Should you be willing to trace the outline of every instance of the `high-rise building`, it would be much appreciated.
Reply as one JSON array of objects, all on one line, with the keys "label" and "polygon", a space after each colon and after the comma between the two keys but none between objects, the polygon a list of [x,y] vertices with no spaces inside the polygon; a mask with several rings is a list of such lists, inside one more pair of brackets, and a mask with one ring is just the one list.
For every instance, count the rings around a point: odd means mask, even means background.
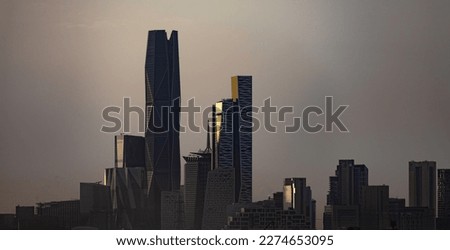
[{"label": "high-rise building", "polygon": [[232,86],[232,98],[223,100],[212,106],[213,140],[213,168],[234,169],[235,178],[235,202],[244,203],[252,201],[252,109],[252,76],[234,76],[231,78]]},{"label": "high-rise building", "polygon": [[356,205],[360,204],[361,195],[361,191],[362,187],[368,185],[368,170],[366,166],[362,164],[354,164],[354,160],[339,160],[339,164],[336,171],[337,183],[337,199],[338,205]]},{"label": "high-rise building", "polygon": [[309,229],[314,229],[315,223],[315,206],[315,202],[312,198],[312,192],[310,187],[306,185],[306,178],[287,178],[284,180],[283,191],[283,210],[294,210],[299,214],[305,216],[306,224]]},{"label": "high-rise building", "polygon": [[146,209],[146,173],[145,168],[137,167],[132,168],[109,168],[105,170],[104,180],[104,184],[109,187],[111,198],[110,198],[112,206],[112,227],[115,229],[149,229],[148,220],[149,213]]},{"label": "high-rise building", "polygon": [[431,208],[436,214],[436,162],[432,161],[425,161],[419,162],[409,161],[409,203],[410,207],[426,207]]},{"label": "high-rise building", "polygon": [[389,229],[389,186],[383,185],[379,186],[362,186],[362,197],[360,209],[361,222],[360,225],[361,229],[369,230],[380,229]]},{"label": "high-rise building", "polygon": [[356,228],[360,226],[360,218],[359,207],[362,201],[362,188],[368,185],[368,168],[363,164],[355,164],[353,160],[339,160],[339,164],[336,169],[335,176],[331,176],[329,179],[329,191],[327,197],[327,205],[325,208],[323,216],[324,229],[333,229]]},{"label": "high-rise building", "polygon": [[205,198],[203,217],[202,225],[202,229],[213,230],[217,230],[222,229],[226,225],[227,219],[227,214],[226,207],[234,203],[235,199],[235,189],[234,187],[235,183],[234,176],[235,178],[234,169],[224,168],[218,168],[213,170],[209,171],[208,175]]},{"label": "high-rise building", "polygon": [[194,229],[198,230],[201,229],[203,217],[204,203],[208,174],[211,169],[211,153],[209,133],[209,129],[208,128],[207,145],[206,150],[200,150],[197,152],[193,152],[188,156],[184,156],[185,162],[185,203],[184,201],[185,209],[185,229]]},{"label": "high-rise building", "polygon": [[146,55],[145,68],[146,112],[145,153],[145,157],[147,172],[149,207],[149,213],[151,217],[150,225],[152,229],[157,229],[161,228],[161,191],[176,191],[180,189],[180,152],[179,131],[180,125],[179,121],[180,97],[180,80],[177,31],[172,31],[169,40],[164,30],[155,30],[148,33],[147,51]]},{"label": "high-rise building", "polygon": [[450,230],[450,169],[438,169],[438,208],[437,229],[443,229]]},{"label": "high-rise building", "polygon": [[145,167],[145,138],[140,136],[136,136],[120,134],[120,135],[115,136],[115,141],[114,145],[115,151],[115,167],[121,168],[124,167]]}]

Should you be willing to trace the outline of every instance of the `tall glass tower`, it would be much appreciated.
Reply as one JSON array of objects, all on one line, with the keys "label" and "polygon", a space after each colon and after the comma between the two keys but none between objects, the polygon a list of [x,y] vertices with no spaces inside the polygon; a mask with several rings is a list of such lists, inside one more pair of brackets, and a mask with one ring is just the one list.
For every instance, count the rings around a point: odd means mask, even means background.
[{"label": "tall glass tower", "polygon": [[148,37],[145,68],[146,110],[145,157],[147,173],[147,180],[151,227],[153,229],[159,229],[161,226],[161,191],[175,191],[180,189],[180,151],[179,132],[180,86],[179,60],[177,31],[172,31],[169,40],[164,30],[156,30],[148,32]]},{"label": "tall glass tower", "polygon": [[231,79],[232,98],[223,100],[218,102],[212,107],[213,139],[213,168],[228,169],[234,169],[235,189],[235,202],[243,203],[252,202],[252,115],[251,111],[252,105],[252,76],[233,76]]}]

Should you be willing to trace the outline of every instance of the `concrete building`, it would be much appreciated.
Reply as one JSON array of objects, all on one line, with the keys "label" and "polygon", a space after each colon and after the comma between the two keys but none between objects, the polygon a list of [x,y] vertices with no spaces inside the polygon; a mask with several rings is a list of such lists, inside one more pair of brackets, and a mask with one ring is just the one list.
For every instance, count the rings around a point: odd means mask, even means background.
[{"label": "concrete building", "polygon": [[360,225],[361,229],[367,230],[384,229],[389,229],[389,186],[384,185],[380,186],[362,186],[362,200],[360,208],[361,221]]},{"label": "concrete building", "polygon": [[299,214],[305,216],[306,224],[309,229],[315,229],[315,202],[312,198],[312,192],[310,187],[306,185],[306,178],[287,178],[284,180],[283,191],[283,210],[294,210]]},{"label": "concrete building", "polygon": [[436,162],[432,161],[425,161],[419,162],[409,161],[409,207],[426,207],[431,208],[434,212],[434,216],[436,212]]},{"label": "concrete building", "polygon": [[436,223],[437,229],[441,229],[450,230],[450,169],[438,169],[438,217]]}]

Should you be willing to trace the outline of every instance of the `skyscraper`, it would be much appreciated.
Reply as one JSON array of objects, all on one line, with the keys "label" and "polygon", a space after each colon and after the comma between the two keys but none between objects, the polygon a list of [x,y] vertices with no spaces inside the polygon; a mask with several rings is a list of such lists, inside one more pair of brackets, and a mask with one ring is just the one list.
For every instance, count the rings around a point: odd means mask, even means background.
[{"label": "skyscraper", "polygon": [[327,200],[327,205],[359,205],[361,197],[361,191],[362,187],[368,185],[368,171],[367,167],[363,164],[354,164],[354,160],[339,160],[339,164],[336,170],[336,175],[330,177],[330,188]]},{"label": "skyscraper", "polygon": [[213,168],[234,169],[235,178],[235,202],[244,203],[252,202],[252,115],[251,111],[252,105],[252,76],[233,76],[231,79],[232,98],[223,100],[212,106],[213,113],[212,117],[213,127]]},{"label": "skyscraper", "polygon": [[327,205],[325,208],[323,216],[324,229],[336,229],[359,228],[360,224],[359,220],[360,218],[359,209],[362,199],[362,188],[368,185],[368,168],[363,164],[354,164],[354,160],[339,160],[339,164],[336,169],[335,176],[330,177],[329,191],[327,197]]},{"label": "skyscraper", "polygon": [[193,152],[188,156],[182,157],[186,160],[185,167],[185,229],[201,229],[203,216],[204,204],[208,174],[211,169],[211,153],[209,133],[209,129],[208,128],[207,145],[206,150],[199,150],[199,152]]},{"label": "skyscraper", "polygon": [[145,155],[147,174],[149,205],[151,220],[150,224],[152,229],[161,229],[161,191],[175,191],[180,189],[180,149],[179,134],[180,80],[177,31],[172,31],[169,40],[164,30],[155,30],[148,33],[147,51],[146,55],[145,68],[146,112]]},{"label": "skyscraper", "polygon": [[315,202],[312,198],[312,192],[310,187],[306,185],[306,178],[287,178],[284,180],[283,191],[283,210],[294,210],[299,214],[305,216],[306,226],[310,229],[315,229],[315,211]]},{"label": "skyscraper", "polygon": [[450,229],[450,169],[438,169],[438,212],[437,225],[437,229]]},{"label": "skyscraper", "polygon": [[410,207],[427,207],[433,210],[434,215],[435,214],[436,208],[436,162],[432,161],[425,161],[419,162],[409,161],[409,201]]}]

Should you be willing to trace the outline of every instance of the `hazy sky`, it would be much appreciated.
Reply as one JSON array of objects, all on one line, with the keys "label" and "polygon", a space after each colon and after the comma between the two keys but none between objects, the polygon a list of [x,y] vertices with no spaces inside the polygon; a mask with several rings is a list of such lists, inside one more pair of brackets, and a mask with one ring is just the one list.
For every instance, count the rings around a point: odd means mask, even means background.
[{"label": "hazy sky", "polygon": [[[368,166],[370,184],[389,184],[391,197],[407,197],[407,169],[409,160],[436,160],[439,168],[450,168],[450,2],[445,0],[365,1],[299,1],[107,1],[0,1],[0,212],[13,212],[16,205],[32,205],[36,202],[79,198],[79,182],[102,181],[104,168],[113,167],[113,135],[99,132],[102,125],[101,110],[110,105],[121,106],[123,97],[130,97],[133,105],[144,106],[144,64],[148,29],[179,30],[179,41],[182,95],[183,103],[195,96],[197,104],[205,106],[230,95],[230,76],[240,74],[253,74],[253,103],[260,106],[268,96],[277,106],[288,105],[296,107],[296,116],[307,105],[324,105],[325,96],[334,96],[335,104],[351,105],[341,117],[351,133],[293,134],[258,132],[254,135],[253,172],[254,200],[264,199],[273,192],[281,190],[284,177],[306,177],[316,200],[320,220],[328,186],[328,177],[333,174],[339,159],[351,158]],[[181,134],[181,150],[183,155],[205,146],[205,134]],[[138,131],[136,122],[132,131]]]}]

